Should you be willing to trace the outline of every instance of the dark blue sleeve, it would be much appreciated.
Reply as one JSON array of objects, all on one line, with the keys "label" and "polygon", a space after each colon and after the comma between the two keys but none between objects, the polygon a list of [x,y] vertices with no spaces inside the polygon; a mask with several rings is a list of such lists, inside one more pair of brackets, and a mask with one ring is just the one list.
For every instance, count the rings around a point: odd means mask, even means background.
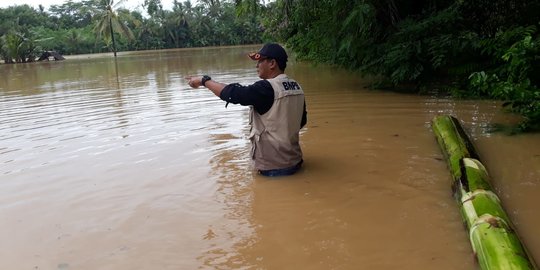
[{"label": "dark blue sleeve", "polygon": [[237,83],[225,86],[220,94],[220,98],[228,103],[238,104],[246,106],[252,105],[257,112],[262,115],[268,111],[272,107],[274,100],[274,93],[273,89],[271,85],[268,81],[264,80],[260,80],[251,85],[243,86]]}]

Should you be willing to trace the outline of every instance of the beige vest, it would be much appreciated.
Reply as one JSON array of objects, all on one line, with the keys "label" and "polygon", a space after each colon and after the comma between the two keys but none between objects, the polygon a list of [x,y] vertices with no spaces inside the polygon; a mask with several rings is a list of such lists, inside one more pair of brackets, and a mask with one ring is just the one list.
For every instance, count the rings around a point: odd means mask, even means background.
[{"label": "beige vest", "polygon": [[258,170],[266,170],[287,168],[295,165],[301,161],[302,157],[302,152],[299,143],[299,133],[304,106],[304,92],[297,82],[288,78],[286,74],[281,74],[274,78],[266,80],[271,84],[274,91],[274,102],[270,110],[263,115],[258,114],[251,105],[250,116],[251,131],[249,137],[252,143],[252,157]]}]

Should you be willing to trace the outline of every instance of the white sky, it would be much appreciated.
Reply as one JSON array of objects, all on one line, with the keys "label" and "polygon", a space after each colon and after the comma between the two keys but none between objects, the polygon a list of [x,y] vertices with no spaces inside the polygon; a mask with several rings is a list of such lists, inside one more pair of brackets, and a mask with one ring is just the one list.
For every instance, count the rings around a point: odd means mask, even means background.
[{"label": "white sky", "polygon": [[[66,0],[0,0],[0,8],[5,8],[9,6],[27,4],[37,9],[40,4],[44,6],[47,11],[50,5],[60,5],[68,1]],[[123,4],[119,6],[134,10],[138,7],[140,8],[144,0],[124,0]],[[173,0],[161,0],[164,9],[168,10],[172,10]],[[113,2],[116,4],[119,1],[117,0]],[[77,0],[73,0],[73,2],[80,2]],[[192,3],[196,3],[193,0]],[[178,2],[183,2],[182,0]],[[142,7],[141,10],[142,12]]]}]

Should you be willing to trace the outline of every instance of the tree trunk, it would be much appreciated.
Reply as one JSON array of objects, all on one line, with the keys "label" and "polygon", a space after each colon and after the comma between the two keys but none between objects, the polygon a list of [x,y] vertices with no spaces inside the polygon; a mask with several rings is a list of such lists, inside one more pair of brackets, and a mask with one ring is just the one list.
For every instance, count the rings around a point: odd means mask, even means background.
[{"label": "tree trunk", "polygon": [[109,25],[111,37],[112,41],[114,57],[116,58],[117,57],[116,48],[115,40],[112,24],[112,19],[113,18],[109,17]]},{"label": "tree trunk", "polygon": [[485,270],[498,269],[502,270],[519,269],[536,269],[534,262],[530,257],[521,242],[510,220],[501,205],[499,198],[492,190],[487,171],[480,161],[472,144],[457,119],[450,116],[436,116],[432,122],[432,127],[442,151],[446,158],[453,178],[453,185],[454,195],[458,203],[469,234],[472,248],[481,268]]}]

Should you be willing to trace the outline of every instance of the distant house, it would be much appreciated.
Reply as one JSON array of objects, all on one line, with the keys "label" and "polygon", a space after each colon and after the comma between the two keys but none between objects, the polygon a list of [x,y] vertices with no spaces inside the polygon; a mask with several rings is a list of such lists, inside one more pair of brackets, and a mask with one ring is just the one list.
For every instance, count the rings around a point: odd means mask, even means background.
[{"label": "distant house", "polygon": [[51,57],[56,61],[63,60],[65,60],[65,58],[57,52],[55,51],[44,51],[38,60],[38,61],[42,61],[46,60],[49,61]]}]

